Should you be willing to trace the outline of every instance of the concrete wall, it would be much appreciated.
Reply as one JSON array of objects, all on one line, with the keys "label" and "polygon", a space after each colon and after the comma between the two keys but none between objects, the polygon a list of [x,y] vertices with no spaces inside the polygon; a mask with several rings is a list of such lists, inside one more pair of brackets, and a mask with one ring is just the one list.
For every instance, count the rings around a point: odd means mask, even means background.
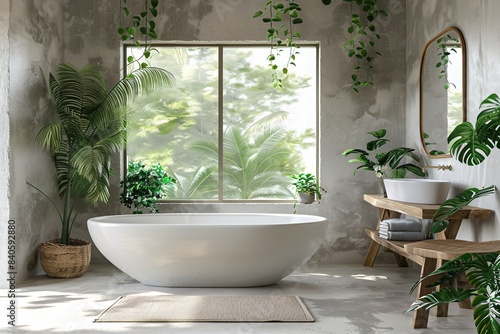
[{"label": "concrete wall", "polygon": [[[10,218],[9,201],[9,176],[10,172],[9,167],[9,109],[9,81],[10,77],[9,64],[9,43],[2,43],[0,46],[0,66],[3,70],[0,73],[0,96],[3,96],[0,100],[0,142],[5,144],[0,146],[0,237],[0,288],[7,288],[7,272],[12,271],[8,269],[7,245],[8,227],[8,222]],[[9,28],[10,7],[9,0],[0,0],[0,37],[3,41],[8,40]]]},{"label": "concrete wall", "polygon": [[[61,35],[62,12],[58,1],[50,0],[23,0],[10,2],[9,37],[5,39],[9,47],[8,62],[4,69],[10,71],[9,92],[8,99],[10,138],[7,142],[9,151],[8,191],[9,219],[15,220],[16,232],[17,281],[20,282],[37,272],[36,263],[36,251],[38,243],[57,237],[59,228],[56,212],[42,196],[27,185],[26,181],[31,182],[53,196],[57,196],[53,163],[49,153],[41,150],[34,140],[37,130],[51,118],[47,112],[49,104],[48,86],[48,74],[61,60],[63,45]],[[3,246],[0,251],[2,260],[6,250]],[[0,124],[4,124],[2,119]]]},{"label": "concrete wall", "polygon": [[[346,31],[351,6],[339,0],[327,7],[317,0],[303,3],[303,23],[300,28],[303,39],[321,42],[321,82],[320,175],[322,186],[328,191],[319,205],[299,205],[298,212],[326,216],[331,224],[324,244],[313,260],[334,263],[362,263],[369,242],[363,232],[365,227],[374,227],[377,215],[375,209],[362,201],[362,193],[375,193],[378,185],[372,173],[360,172],[353,178],[354,166],[347,163],[347,159],[340,155],[346,148],[363,146],[370,138],[366,132],[383,128],[388,129],[392,146],[405,144],[405,108],[406,60],[405,30],[406,0],[379,0],[380,6],[389,10],[390,17],[380,19],[382,39],[379,43],[383,54],[374,71],[375,87],[369,87],[358,96],[349,88],[352,62],[340,47],[349,37]],[[12,68],[21,75],[11,82],[11,132],[10,149],[11,193],[10,204],[11,216],[18,221],[22,249],[19,253],[20,275],[26,277],[38,271],[32,266],[37,243],[58,235],[58,225],[43,221],[54,216],[46,201],[24,184],[27,179],[54,194],[55,180],[49,155],[41,151],[33,142],[36,132],[50,117],[42,111],[41,105],[47,101],[46,80],[49,70],[55,71],[57,62],[64,60],[80,67],[92,61],[104,72],[108,88],[119,79],[120,71],[120,42],[116,30],[120,17],[118,1],[58,1],[25,0],[12,2],[11,14],[11,58],[14,54]],[[251,17],[266,1],[223,0],[192,1],[161,1],[157,29],[160,40],[213,41],[248,40],[265,40],[266,27]],[[190,212],[292,212],[292,205],[193,205],[164,205],[161,211]],[[97,208],[85,207],[72,236],[90,239],[86,227],[86,219],[92,216],[125,212],[118,200],[118,178],[114,178],[110,203]],[[103,257],[94,249],[93,262],[104,261]],[[114,166],[119,170],[120,164],[117,156]]]},{"label": "concrete wall", "polygon": [[[500,30],[500,23],[496,15],[500,9],[500,2],[493,0],[470,1],[464,0],[413,0],[407,2],[407,23],[406,30],[407,52],[406,113],[407,145],[412,146],[420,146],[418,123],[419,108],[418,95],[419,69],[421,57],[426,42],[446,28],[452,26],[456,26],[461,29],[464,34],[467,46],[468,88],[468,119],[475,123],[481,101],[492,93],[500,93],[500,87],[498,55],[500,48],[498,44],[498,35],[492,32]],[[469,187],[480,187],[492,185],[500,186],[500,175],[498,171],[500,152],[497,148],[483,164],[475,167],[466,166],[454,159],[426,159],[426,165],[449,164],[453,165],[453,172],[430,170],[431,178],[447,179],[453,182],[453,194]],[[458,237],[470,240],[492,240],[500,238],[500,227],[498,215],[494,215],[491,219],[484,221],[469,221],[464,224]],[[500,209],[500,197],[496,195],[478,200],[472,204],[497,211]]]}]

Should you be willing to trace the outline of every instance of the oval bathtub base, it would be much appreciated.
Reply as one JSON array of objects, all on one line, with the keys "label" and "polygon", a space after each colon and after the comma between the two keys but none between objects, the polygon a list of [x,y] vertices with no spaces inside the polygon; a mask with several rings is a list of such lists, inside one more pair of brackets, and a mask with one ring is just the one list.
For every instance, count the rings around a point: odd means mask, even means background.
[{"label": "oval bathtub base", "polygon": [[129,215],[98,217],[89,219],[88,224],[90,234],[94,243],[106,258],[121,270],[140,282],[149,285],[175,287],[247,287],[269,285],[273,284],[285,277],[305,263],[316,251],[323,242],[328,226],[327,220],[322,217],[301,215],[243,214],[153,214],[149,215]]}]

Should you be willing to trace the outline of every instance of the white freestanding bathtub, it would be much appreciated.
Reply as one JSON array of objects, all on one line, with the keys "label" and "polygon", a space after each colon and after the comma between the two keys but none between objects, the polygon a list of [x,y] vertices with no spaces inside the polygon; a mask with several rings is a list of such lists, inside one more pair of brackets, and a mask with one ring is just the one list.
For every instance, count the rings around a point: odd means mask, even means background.
[{"label": "white freestanding bathtub", "polygon": [[148,214],[105,216],[88,219],[88,227],[92,240],[104,256],[118,268],[140,282],[148,285],[178,287],[243,287],[271,285],[288,275],[307,261],[317,250],[324,240],[328,224],[326,218],[308,215],[264,214],[185,213],[181,214]]}]

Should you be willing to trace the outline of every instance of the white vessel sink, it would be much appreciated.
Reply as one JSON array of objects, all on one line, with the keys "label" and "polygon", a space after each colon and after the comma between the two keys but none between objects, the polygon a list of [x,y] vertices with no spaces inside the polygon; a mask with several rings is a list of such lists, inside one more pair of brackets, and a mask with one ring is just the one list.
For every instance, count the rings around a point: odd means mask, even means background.
[{"label": "white vessel sink", "polygon": [[390,199],[405,202],[424,204],[442,204],[447,199],[449,190],[452,182],[444,180],[427,179],[407,178],[401,179],[384,179],[384,183],[386,188],[387,196]]}]

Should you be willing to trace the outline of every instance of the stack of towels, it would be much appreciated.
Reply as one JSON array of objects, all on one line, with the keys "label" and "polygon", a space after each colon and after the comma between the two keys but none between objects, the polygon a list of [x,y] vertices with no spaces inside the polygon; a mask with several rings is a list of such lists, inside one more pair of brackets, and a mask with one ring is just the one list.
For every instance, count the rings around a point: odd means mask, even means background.
[{"label": "stack of towels", "polygon": [[414,241],[425,240],[426,236],[424,232],[422,232],[422,223],[413,219],[392,218],[384,220],[380,223],[379,236],[384,239],[389,240]]}]

